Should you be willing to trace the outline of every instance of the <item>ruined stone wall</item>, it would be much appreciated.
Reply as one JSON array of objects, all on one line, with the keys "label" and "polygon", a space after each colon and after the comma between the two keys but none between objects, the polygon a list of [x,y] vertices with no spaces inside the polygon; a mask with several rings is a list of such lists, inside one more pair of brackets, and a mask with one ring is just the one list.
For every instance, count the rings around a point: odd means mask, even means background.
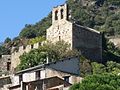
[{"label": "ruined stone wall", "polygon": [[10,69],[11,65],[11,55],[2,55],[0,62],[0,69],[3,71],[0,73],[5,74],[9,74]]},{"label": "ruined stone wall", "polygon": [[32,49],[36,49],[42,44],[40,43],[36,43],[36,44],[24,46],[19,47],[17,51],[13,50],[11,51],[13,51],[11,55],[11,69],[13,72],[15,68],[20,64],[20,59],[18,58],[22,55],[24,54],[22,53],[27,53],[31,51]]},{"label": "ruined stone wall", "polygon": [[102,34],[99,32],[90,28],[81,26],[76,24],[73,24],[73,48],[78,48],[76,49],[80,50],[81,54],[85,56],[87,58],[98,62],[102,62]]}]

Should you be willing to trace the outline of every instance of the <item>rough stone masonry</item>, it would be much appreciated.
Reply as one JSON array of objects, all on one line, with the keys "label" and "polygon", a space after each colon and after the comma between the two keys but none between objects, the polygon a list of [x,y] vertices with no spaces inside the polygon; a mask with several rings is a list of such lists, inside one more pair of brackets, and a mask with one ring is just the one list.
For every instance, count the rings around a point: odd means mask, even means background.
[{"label": "rough stone masonry", "polygon": [[52,23],[51,28],[50,26],[47,30],[47,40],[53,42],[53,43],[57,41],[64,40],[64,41],[69,43],[71,45],[71,49],[74,49],[75,48],[79,50],[82,55],[91,60],[99,62],[103,62],[102,59],[102,33],[93,29],[79,25],[75,23],[70,22],[68,19],[68,17],[69,17],[67,4],[63,4],[65,5],[61,5],[57,7],[54,7],[52,11]]}]

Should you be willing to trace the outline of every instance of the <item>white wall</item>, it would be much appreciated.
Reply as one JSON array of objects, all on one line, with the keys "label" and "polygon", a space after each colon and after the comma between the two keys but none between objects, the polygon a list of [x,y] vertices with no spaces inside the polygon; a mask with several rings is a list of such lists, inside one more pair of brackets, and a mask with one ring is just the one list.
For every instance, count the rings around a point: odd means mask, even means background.
[{"label": "white wall", "polygon": [[27,72],[29,73],[24,73],[23,76],[23,82],[25,82],[34,81],[35,79],[35,72]]},{"label": "white wall", "polygon": [[41,70],[41,79],[44,79],[46,77],[46,73],[45,70]]},{"label": "white wall", "polygon": [[12,82],[12,86],[19,85],[19,76],[15,75],[14,74],[11,78]]}]

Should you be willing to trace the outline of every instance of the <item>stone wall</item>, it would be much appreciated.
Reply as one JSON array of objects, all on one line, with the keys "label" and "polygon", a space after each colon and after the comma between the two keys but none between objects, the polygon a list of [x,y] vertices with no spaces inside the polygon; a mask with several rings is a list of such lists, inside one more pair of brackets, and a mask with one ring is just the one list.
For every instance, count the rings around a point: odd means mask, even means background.
[{"label": "stone wall", "polygon": [[58,41],[63,40],[68,43],[71,44],[71,48],[72,46],[72,23],[71,23],[67,21],[63,21],[65,20],[61,21],[61,23],[57,23],[53,25],[48,29],[47,30],[47,40],[53,42],[53,43]]},{"label": "stone wall", "polygon": [[102,34],[99,32],[93,29],[86,27],[75,24],[73,24],[73,48],[78,48],[76,49],[80,50],[81,54],[87,58],[91,60],[99,62],[103,62],[102,59]]},{"label": "stone wall", "polygon": [[13,72],[15,68],[20,64],[20,59],[18,58],[22,55],[24,54],[22,53],[27,53],[31,51],[32,49],[36,49],[42,44],[40,43],[36,43],[36,44],[24,46],[20,46],[17,51],[16,49],[15,51],[15,48],[12,49],[11,60],[11,69]]},{"label": "stone wall", "polygon": [[11,55],[2,55],[0,62],[0,67],[2,71],[2,74],[9,74],[10,69],[11,65]]}]

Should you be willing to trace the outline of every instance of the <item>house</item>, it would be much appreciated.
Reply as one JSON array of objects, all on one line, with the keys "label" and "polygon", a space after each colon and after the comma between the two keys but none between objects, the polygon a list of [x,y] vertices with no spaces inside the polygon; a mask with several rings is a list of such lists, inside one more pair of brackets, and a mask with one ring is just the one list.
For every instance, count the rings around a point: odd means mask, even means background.
[{"label": "house", "polygon": [[[37,80],[39,82],[43,82],[45,79],[55,77],[59,78],[60,81],[60,79],[71,84],[73,84],[81,81],[83,79],[80,76],[80,69],[79,62],[80,64],[79,60],[80,61],[78,57],[73,57],[71,58],[67,58],[60,60],[58,60],[58,61],[45,64],[40,65],[30,68],[23,70],[18,72],[13,75],[12,74],[11,80],[12,78],[12,84],[10,88],[10,90],[20,90],[21,84],[22,81],[23,83],[23,85],[27,85],[29,84],[25,84],[29,82],[30,83],[35,82],[36,84]],[[18,89],[12,89],[12,88],[16,87],[14,88],[18,87]],[[54,87],[49,87],[52,88],[48,90],[53,90],[55,89],[51,89]],[[24,89],[27,90],[32,90],[30,89]],[[55,80],[53,83],[55,84]],[[58,84],[57,86],[59,86]],[[55,86],[56,88],[56,85]]]},{"label": "house", "polygon": [[57,77],[53,77],[42,79],[37,80],[28,82],[21,82],[21,84],[16,86],[13,86],[9,87],[9,90],[62,90],[66,88],[69,88],[71,85],[69,82],[65,81],[64,80],[59,78],[56,76]]}]

